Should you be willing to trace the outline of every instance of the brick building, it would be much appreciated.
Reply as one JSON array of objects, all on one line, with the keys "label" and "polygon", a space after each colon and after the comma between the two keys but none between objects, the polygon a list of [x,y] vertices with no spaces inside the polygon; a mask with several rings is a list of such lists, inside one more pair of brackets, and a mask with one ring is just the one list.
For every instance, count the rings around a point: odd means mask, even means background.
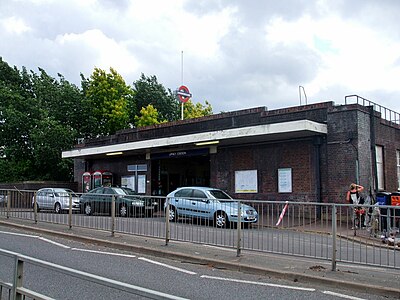
[{"label": "brick building", "polygon": [[[384,190],[394,192],[400,189],[400,137],[399,114],[358,96],[348,96],[344,105],[335,105],[332,101],[268,111],[265,107],[228,112],[195,119],[183,120],[135,129],[127,129],[110,136],[85,141],[71,150],[62,152],[63,158],[74,158],[74,176],[81,192],[84,188],[83,174],[93,173],[97,170],[106,170],[112,173],[113,184],[131,187],[142,194],[165,195],[179,186],[200,185],[217,187],[228,191],[234,198],[251,199],[343,203],[349,183],[357,182],[373,193]],[[90,183],[93,189],[93,177]]]}]

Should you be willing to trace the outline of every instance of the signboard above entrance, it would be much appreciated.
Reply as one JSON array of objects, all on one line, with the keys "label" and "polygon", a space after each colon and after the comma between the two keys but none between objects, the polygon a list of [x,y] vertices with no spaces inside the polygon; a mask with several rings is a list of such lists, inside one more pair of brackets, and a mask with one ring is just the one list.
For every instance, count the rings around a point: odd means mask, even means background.
[{"label": "signboard above entrance", "polygon": [[203,149],[188,150],[184,150],[172,152],[158,153],[151,154],[151,159],[160,159],[177,158],[190,157],[195,156],[208,155],[209,153],[209,149],[207,148],[201,148]]}]

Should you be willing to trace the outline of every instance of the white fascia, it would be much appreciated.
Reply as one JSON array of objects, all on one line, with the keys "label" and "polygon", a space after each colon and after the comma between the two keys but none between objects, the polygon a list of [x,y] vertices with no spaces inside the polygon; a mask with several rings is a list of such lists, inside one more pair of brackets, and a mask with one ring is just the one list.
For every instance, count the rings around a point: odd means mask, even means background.
[{"label": "white fascia", "polygon": [[244,137],[257,136],[304,131],[312,132],[318,134],[327,134],[327,125],[308,120],[300,120],[298,121],[294,121],[260,125],[220,130],[177,136],[139,141],[111,145],[96,147],[78,149],[62,152],[62,158],[75,158],[87,156],[104,154],[113,152],[148,149],[166,146],[170,146],[195,143],[218,140],[220,141],[224,140]]}]

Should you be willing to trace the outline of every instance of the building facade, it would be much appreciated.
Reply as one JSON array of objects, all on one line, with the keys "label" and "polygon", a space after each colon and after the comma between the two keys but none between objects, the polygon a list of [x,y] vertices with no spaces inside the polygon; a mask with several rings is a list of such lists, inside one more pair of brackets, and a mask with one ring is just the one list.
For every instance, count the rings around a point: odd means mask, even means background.
[{"label": "building facade", "polygon": [[364,186],[367,192],[375,193],[384,190],[392,192],[400,190],[400,137],[399,114],[384,108],[358,96],[354,96],[353,103],[338,105],[328,102],[271,110],[262,107],[218,114],[195,119],[183,120],[140,128],[120,131],[113,135],[85,141],[74,148],[62,153],[63,158],[74,158],[74,177],[81,192],[84,187],[83,174],[105,171],[112,172],[113,184],[131,187],[141,194],[165,196],[177,187],[193,185],[210,186],[224,189],[235,198],[246,199],[335,203],[344,203],[346,192],[350,183],[355,182]]}]

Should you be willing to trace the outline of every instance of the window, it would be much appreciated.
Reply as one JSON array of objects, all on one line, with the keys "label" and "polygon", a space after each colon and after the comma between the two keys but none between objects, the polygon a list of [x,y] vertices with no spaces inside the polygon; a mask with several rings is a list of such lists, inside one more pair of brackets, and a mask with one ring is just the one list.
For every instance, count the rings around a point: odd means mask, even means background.
[{"label": "window", "polygon": [[201,199],[207,198],[205,194],[201,191],[197,190],[194,189],[193,192],[193,198],[203,198]]},{"label": "window", "polygon": [[223,191],[219,190],[210,190],[209,192],[217,199],[231,199],[231,197]]},{"label": "window", "polygon": [[377,183],[378,190],[383,190],[385,189],[384,172],[384,166],[383,147],[381,146],[376,146],[376,162],[377,178],[378,182]]},{"label": "window", "polygon": [[397,163],[397,174],[398,186],[398,190],[400,190],[400,150],[398,150],[396,151]]},{"label": "window", "polygon": [[175,193],[175,197],[191,197],[192,191],[191,189],[182,189]]}]

